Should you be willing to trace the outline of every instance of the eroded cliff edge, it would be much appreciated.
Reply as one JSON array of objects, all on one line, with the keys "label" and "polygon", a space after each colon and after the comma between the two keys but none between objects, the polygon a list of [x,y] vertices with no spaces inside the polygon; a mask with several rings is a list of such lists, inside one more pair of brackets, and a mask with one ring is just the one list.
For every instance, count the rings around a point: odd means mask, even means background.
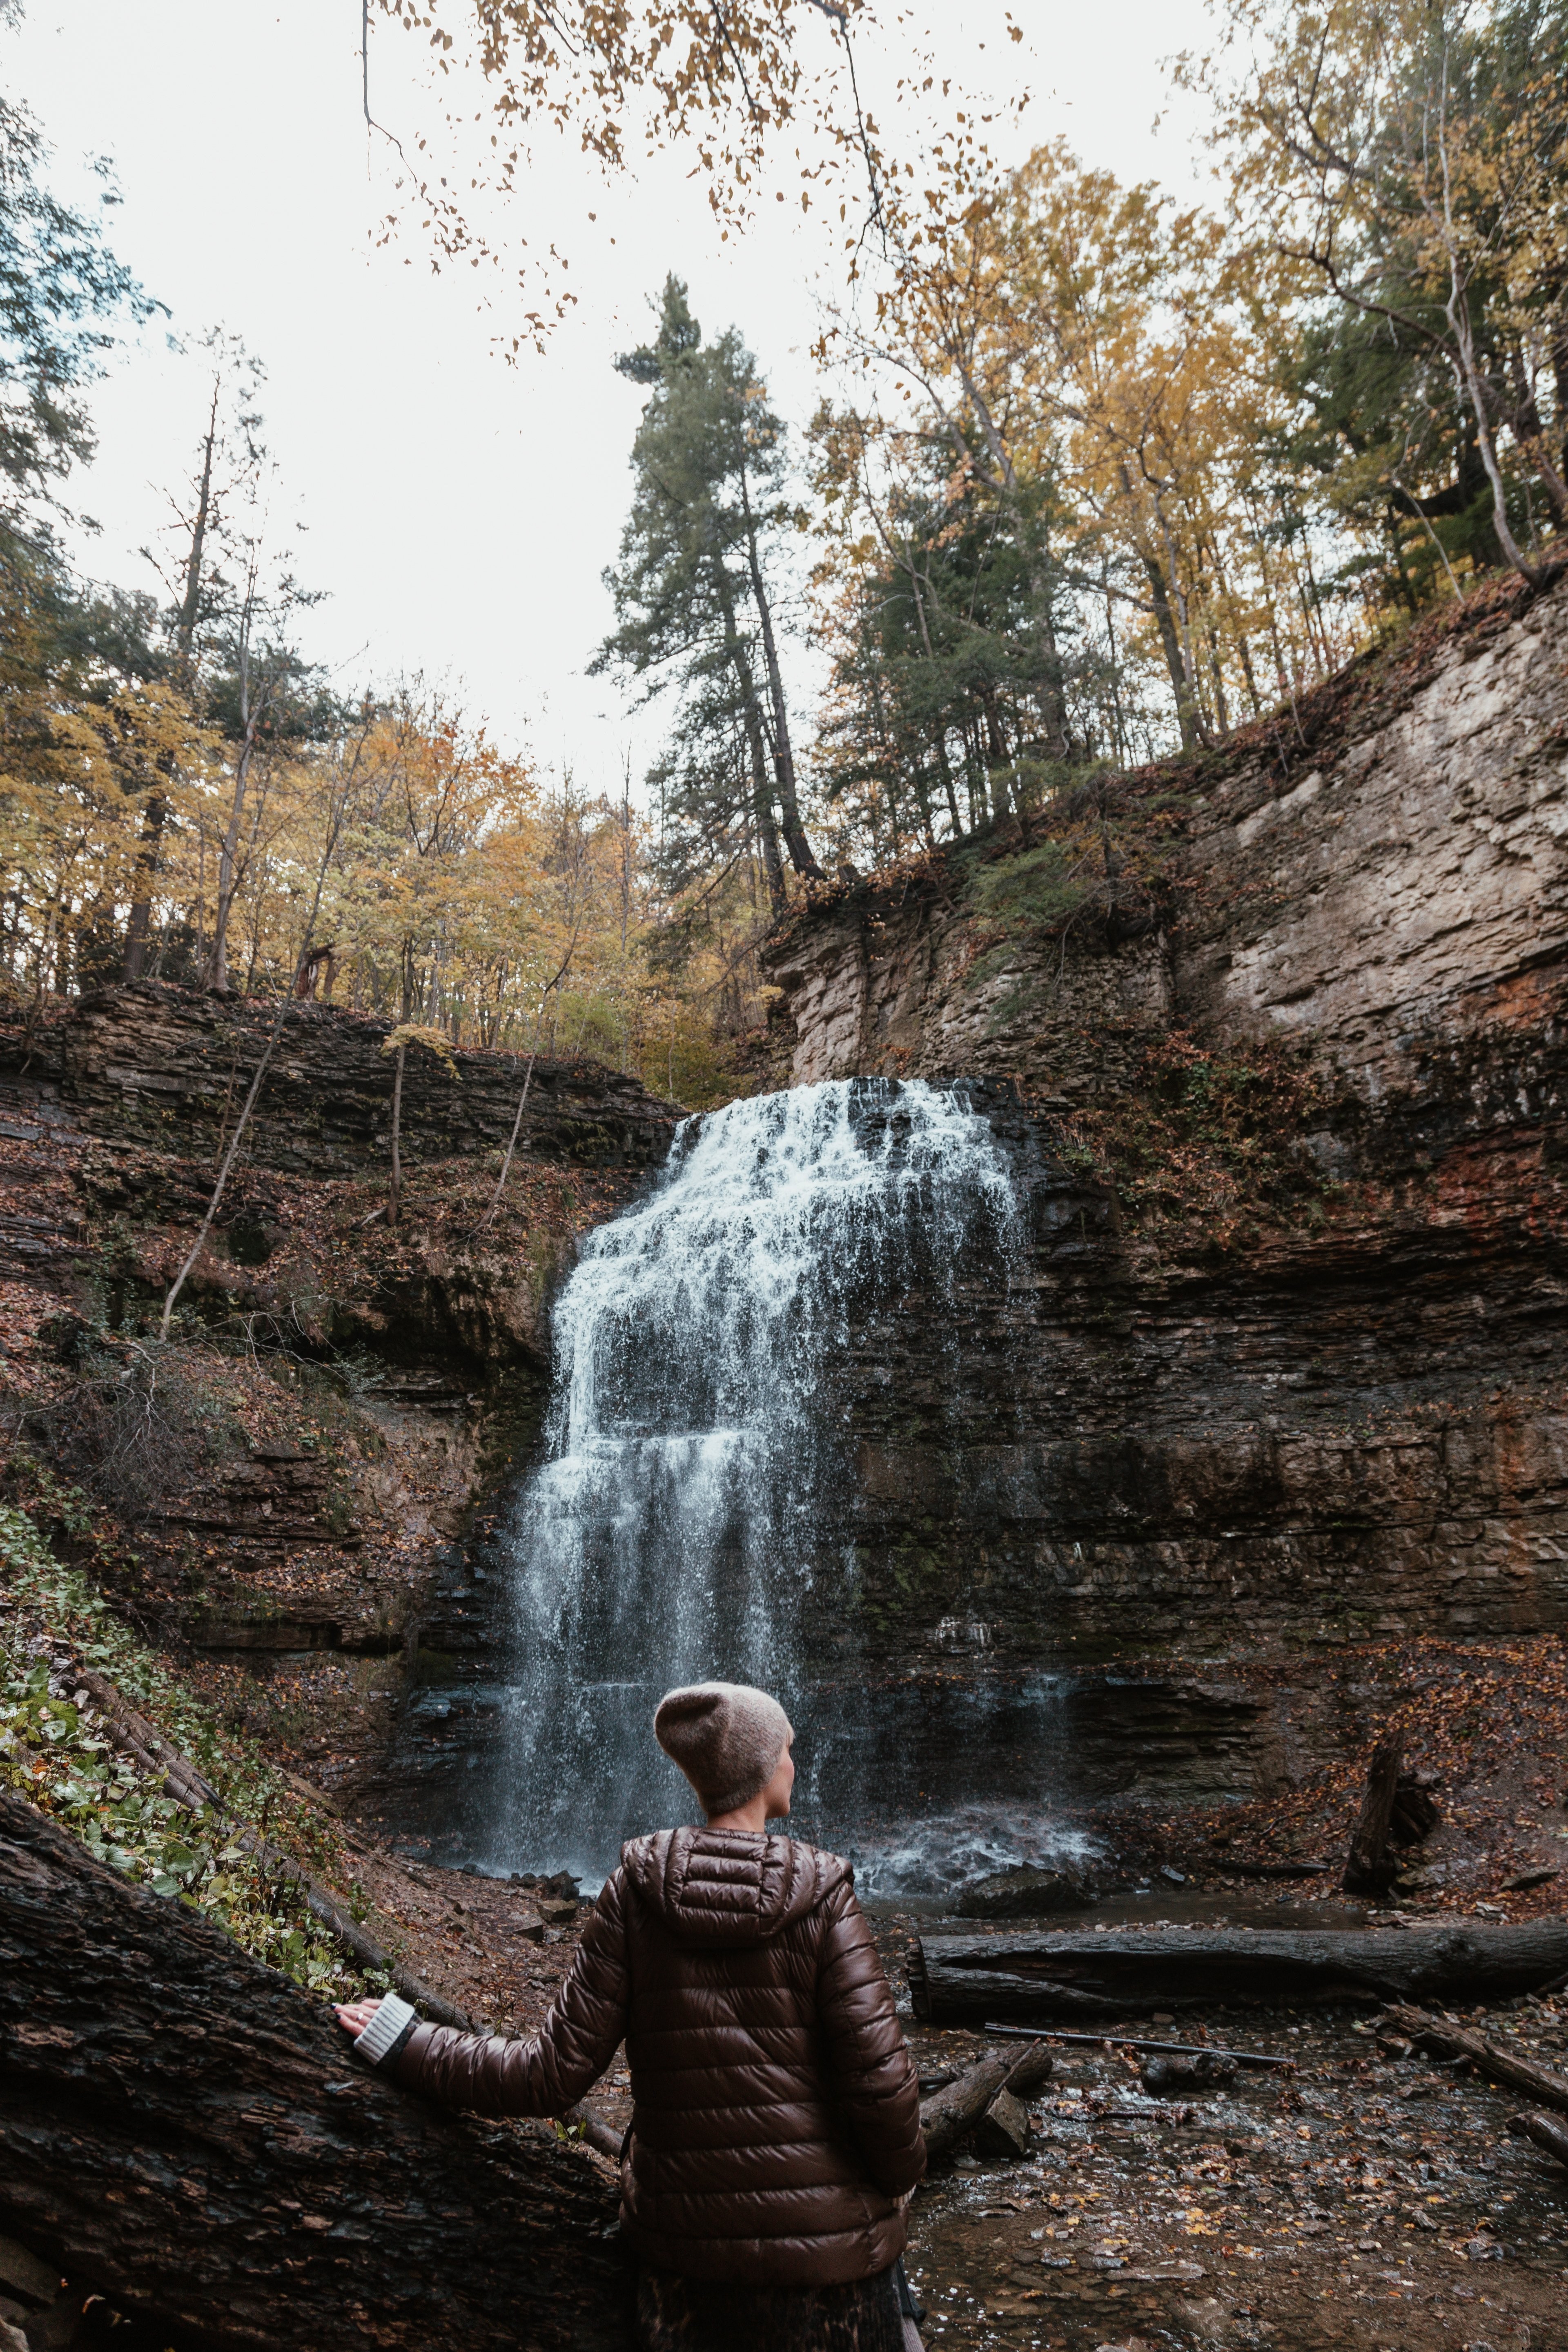
[{"label": "eroded cliff edge", "polygon": [[[1086,1663],[1286,1662],[1304,1650],[1552,1633],[1568,1619],[1568,1418],[1564,1412],[1564,987],[1568,975],[1568,585],[1537,595],[1504,587],[1360,662],[1316,696],[1202,762],[1111,781],[1100,794],[1105,871],[1084,919],[1064,920],[1060,888],[1031,926],[1028,885],[1045,835],[921,862],[819,901],[769,949],[798,1082],[846,1075],[982,1076],[1030,1203],[1026,1267],[973,1293],[961,1330],[934,1337],[916,1298],[865,1339],[841,1400],[859,1451],[839,1537],[854,1548],[859,1605],[824,1641],[937,1675]],[[1070,853],[1094,862],[1092,804],[1068,823]]]}]

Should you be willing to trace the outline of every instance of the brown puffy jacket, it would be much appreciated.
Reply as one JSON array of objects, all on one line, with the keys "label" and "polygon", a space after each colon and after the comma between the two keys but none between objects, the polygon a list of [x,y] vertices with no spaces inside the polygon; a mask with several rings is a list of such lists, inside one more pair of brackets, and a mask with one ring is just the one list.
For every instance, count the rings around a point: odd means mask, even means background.
[{"label": "brown puffy jacket", "polygon": [[623,2230],[648,2263],[693,2277],[778,2285],[844,2283],[886,2269],[906,2242],[900,2199],[924,2173],[917,2084],[889,1991],[843,1861],[806,1844],[758,1832],[679,1829],[631,1841],[604,1889],[542,2029],[530,2040],[485,2039],[421,2023],[391,2061],[405,2086],[490,2116],[558,2115],[580,2099],[626,2040],[635,2111],[621,2173]]}]

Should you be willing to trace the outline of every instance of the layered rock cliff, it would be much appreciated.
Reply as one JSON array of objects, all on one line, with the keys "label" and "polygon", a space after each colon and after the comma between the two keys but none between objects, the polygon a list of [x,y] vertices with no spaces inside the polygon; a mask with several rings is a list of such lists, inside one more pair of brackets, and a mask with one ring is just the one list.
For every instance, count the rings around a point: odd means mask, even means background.
[{"label": "layered rock cliff", "polygon": [[404,1220],[387,1225],[392,1064],[382,1049],[387,1024],[307,1003],[292,1007],[211,1235],[193,1267],[169,1341],[157,1337],[163,1295],[189,1247],[274,1016],[272,1007],[142,984],[107,991],[0,1034],[0,1491],[29,1508],[152,1629],[196,1655],[229,1709],[329,1784],[353,1787],[374,1769],[424,1644],[484,1648],[494,1630],[461,1544],[476,1506],[531,1454],[549,1383],[549,1300],[579,1233],[614,1210],[665,1156],[676,1113],[626,1077],[592,1064],[542,1059],[534,1067],[508,1191],[492,1223],[485,1214],[525,1072],[510,1054],[408,1055],[403,1098]]},{"label": "layered rock cliff", "polygon": [[839,1529],[858,1563],[858,1612],[821,1633],[843,1654],[962,1679],[1092,1661],[1182,1674],[1181,1660],[1268,1660],[1367,1640],[1489,1639],[1568,1624],[1568,1264],[1563,1218],[1568,1146],[1568,587],[1538,597],[1507,588],[1364,660],[1308,703],[1200,765],[1133,776],[1110,789],[1124,838],[1143,827],[1147,913],[1140,922],[999,924],[988,916],[984,872],[1032,853],[1015,835],[817,902],[769,952],[795,1038],[795,1079],[877,1074],[1013,1081],[1019,1099],[987,1095],[1031,1207],[1027,1264],[973,1292],[962,1329],[936,1332],[918,1297],[861,1334],[840,1395],[859,1451]]}]

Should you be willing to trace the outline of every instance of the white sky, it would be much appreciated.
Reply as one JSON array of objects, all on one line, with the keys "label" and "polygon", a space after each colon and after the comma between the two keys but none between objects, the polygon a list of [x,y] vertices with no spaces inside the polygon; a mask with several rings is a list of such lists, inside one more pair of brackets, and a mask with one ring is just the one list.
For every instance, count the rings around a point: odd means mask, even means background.
[{"label": "white sky", "polygon": [[[658,717],[631,719],[616,684],[583,675],[613,615],[599,575],[615,554],[630,488],[626,459],[643,394],[612,372],[611,356],[647,333],[646,299],[671,267],[689,280],[693,309],[709,333],[736,322],[758,354],[777,404],[797,424],[816,406],[816,299],[838,286],[834,240],[816,221],[773,204],[741,245],[721,246],[686,157],[664,159],[607,190],[565,142],[546,131],[505,234],[566,252],[578,305],[547,346],[509,366],[493,347],[526,306],[504,275],[460,268],[437,277],[417,227],[379,250],[372,236],[392,194],[388,150],[366,135],[361,113],[358,0],[31,0],[21,28],[0,36],[7,89],[31,104],[58,153],[54,183],[68,198],[84,194],[83,155],[110,155],[125,201],[110,215],[113,247],[173,316],[152,325],[94,394],[100,455],[73,496],[103,527],[82,557],[95,575],[133,587],[154,584],[137,551],[157,530],[205,415],[201,362],[165,347],[219,324],[240,335],[269,371],[263,405],[307,583],[331,592],[300,629],[307,651],[337,666],[344,687],[419,672],[451,688],[508,742],[574,765],[582,785],[617,788],[624,746],[642,762],[659,731]],[[1193,194],[1200,167],[1173,112],[1156,138],[1152,124],[1172,100],[1164,59],[1205,37],[1202,0],[1103,0],[1097,7],[1013,0],[1025,44],[1005,41],[1001,0],[927,0],[940,68],[970,89],[1032,89],[1021,148],[1062,134],[1090,162]],[[372,100],[377,117],[403,135],[436,122],[419,44],[383,20],[372,33]],[[901,58],[896,32],[858,50],[872,98]],[[814,664],[806,647],[794,660],[797,696],[808,700]]]}]

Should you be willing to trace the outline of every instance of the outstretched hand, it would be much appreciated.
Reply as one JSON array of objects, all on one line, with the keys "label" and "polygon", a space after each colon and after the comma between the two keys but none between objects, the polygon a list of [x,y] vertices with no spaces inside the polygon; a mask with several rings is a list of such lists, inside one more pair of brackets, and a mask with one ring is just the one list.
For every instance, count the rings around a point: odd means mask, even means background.
[{"label": "outstretched hand", "polygon": [[371,2023],[380,2005],[378,1999],[368,1999],[347,2004],[334,2004],[337,2021],[353,2039],[357,2040]]}]

